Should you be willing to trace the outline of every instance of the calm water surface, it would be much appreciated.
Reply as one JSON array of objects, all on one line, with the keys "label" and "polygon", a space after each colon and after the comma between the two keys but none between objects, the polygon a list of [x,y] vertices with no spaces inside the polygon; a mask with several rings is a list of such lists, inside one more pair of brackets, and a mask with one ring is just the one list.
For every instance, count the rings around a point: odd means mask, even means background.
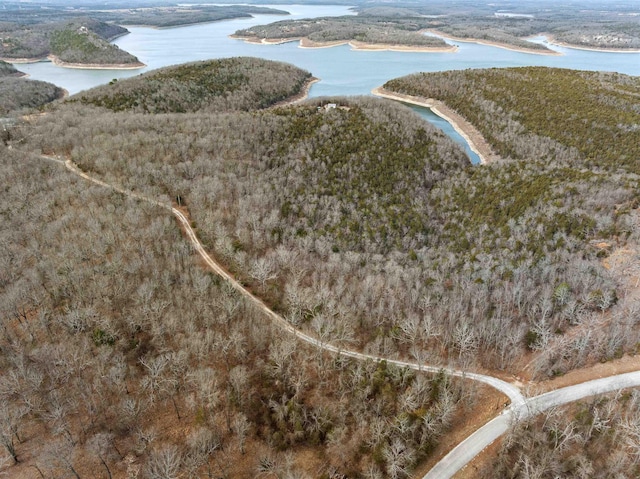
[{"label": "calm water surface", "polygon": [[[138,58],[148,66],[138,70],[79,70],[56,67],[49,62],[16,65],[20,70],[30,74],[31,78],[48,81],[67,89],[72,94],[108,82],[115,78],[125,78],[168,65],[206,59],[239,56],[252,56],[291,63],[308,71],[322,80],[313,85],[309,96],[366,95],[374,88],[393,78],[420,71],[439,71],[457,69],[522,66],[533,65],[589,70],[615,71],[632,75],[640,75],[640,53],[608,53],[587,51],[551,46],[563,56],[551,56],[522,53],[494,47],[469,43],[456,43],[460,49],[455,53],[421,53],[356,51],[347,45],[318,49],[303,49],[295,42],[277,45],[256,45],[228,37],[238,29],[285,19],[354,14],[346,6],[323,6],[279,5],[273,7],[289,11],[289,16],[259,15],[254,18],[233,20],[167,29],[155,29],[143,27],[128,27],[131,33],[113,42]],[[465,142],[447,122],[432,114],[429,110],[417,108],[419,114],[442,129],[465,148],[474,163],[479,159],[469,149]],[[542,43],[545,38],[539,37],[534,40]]]}]

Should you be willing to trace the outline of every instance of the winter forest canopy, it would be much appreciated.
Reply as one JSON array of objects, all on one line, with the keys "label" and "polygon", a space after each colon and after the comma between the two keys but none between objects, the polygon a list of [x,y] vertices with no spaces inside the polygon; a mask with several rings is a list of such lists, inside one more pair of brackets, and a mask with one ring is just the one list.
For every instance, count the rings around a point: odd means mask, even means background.
[{"label": "winter forest canopy", "polygon": [[87,183],[38,155],[69,159],[95,178],[184,209],[204,244],[232,274],[296,327],[325,342],[390,358],[516,373],[526,366],[540,379],[635,350],[639,336],[625,250],[638,246],[638,175],[635,154],[640,113],[633,102],[640,92],[637,79],[621,75],[538,68],[499,69],[416,75],[388,82],[386,90],[441,99],[478,127],[501,160],[474,168],[456,144],[400,104],[369,98],[321,98],[288,107],[277,104],[301,92],[311,75],[292,66],[244,57],[172,67],[100,87],[52,105],[42,115],[22,120],[3,134],[3,168],[6,179],[1,259],[3,444],[9,453],[7,467],[37,466],[46,476],[85,475],[94,467],[118,477],[134,466],[143,477],[166,477],[172,470],[191,475],[250,477],[257,474],[347,475],[357,477],[402,477],[432,454],[441,437],[477,403],[481,388],[442,375],[414,374],[391,365],[342,360],[304,346],[274,328],[255,307],[198,265],[179,229],[164,210]]}]

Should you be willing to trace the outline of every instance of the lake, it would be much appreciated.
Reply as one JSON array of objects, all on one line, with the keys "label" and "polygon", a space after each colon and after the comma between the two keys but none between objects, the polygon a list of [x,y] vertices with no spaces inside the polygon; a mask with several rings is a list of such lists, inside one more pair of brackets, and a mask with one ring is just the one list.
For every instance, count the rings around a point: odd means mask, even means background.
[{"label": "lake", "polygon": [[[310,97],[344,95],[369,95],[372,89],[393,78],[421,71],[439,71],[457,69],[524,66],[543,66],[590,70],[613,71],[640,76],[640,53],[610,53],[589,51],[550,46],[564,55],[553,56],[522,53],[490,46],[470,43],[454,42],[460,49],[455,53],[424,53],[369,51],[356,51],[347,45],[318,49],[302,49],[294,42],[277,45],[252,44],[229,38],[236,30],[280,20],[354,14],[347,6],[336,6],[277,5],[273,7],[289,11],[291,15],[258,15],[253,18],[241,19],[166,29],[157,29],[142,27],[128,27],[131,33],[115,40],[114,44],[138,57],[147,67],[137,70],[80,70],[57,67],[49,62],[15,65],[19,69],[29,74],[32,78],[51,82],[64,88],[71,94],[117,79],[129,77],[164,66],[198,60],[239,56],[252,56],[291,63],[309,71],[321,81],[312,86]],[[471,152],[466,143],[447,122],[434,115],[428,109],[414,108],[420,115],[442,129],[464,147],[474,163],[478,161],[478,156]],[[543,42],[545,38],[539,37],[535,41]]]}]

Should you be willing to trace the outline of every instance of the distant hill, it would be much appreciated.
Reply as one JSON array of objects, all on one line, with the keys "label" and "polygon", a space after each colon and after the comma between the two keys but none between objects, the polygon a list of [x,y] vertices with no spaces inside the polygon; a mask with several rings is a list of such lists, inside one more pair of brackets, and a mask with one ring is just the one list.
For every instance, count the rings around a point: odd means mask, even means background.
[{"label": "distant hill", "polygon": [[310,73],[288,64],[253,58],[238,57],[234,58],[207,61],[169,67],[154,71],[135,78],[114,82],[91,90],[76,97],[76,101],[104,107],[114,111],[128,111],[150,113],[156,113],[210,111],[249,110],[265,108],[299,93],[305,83],[311,79]]},{"label": "distant hill", "polygon": [[[50,36],[50,52],[58,59],[64,62],[78,64],[108,64],[112,65],[125,64],[140,64],[139,60],[134,56],[107,41],[107,40],[84,25],[73,22],[64,28],[53,31]],[[98,28],[105,35],[117,36],[114,31],[107,28]]]},{"label": "distant hill", "polygon": [[19,76],[24,75],[16,69],[10,64],[1,60],[0,61],[0,78],[6,77],[9,76]]},{"label": "distant hill", "polygon": [[102,20],[127,25],[140,25],[153,26],[161,28],[174,27],[191,24],[219,21],[240,18],[249,18],[256,14],[288,15],[287,11],[264,7],[259,7],[248,5],[182,5],[151,8],[121,9],[110,11],[102,11],[92,13]]},{"label": "distant hill", "polygon": [[[143,25],[159,27],[172,27],[191,24],[218,21],[239,18],[249,18],[255,15],[287,15],[288,11],[267,7],[262,7],[250,5],[227,5],[179,4],[164,2],[129,2],[120,4],[92,2],[82,7],[77,1],[73,1],[75,8],[67,8],[58,4],[51,4],[46,8],[42,8],[42,2],[34,3],[17,2],[12,0],[7,0],[2,3],[2,21],[16,25],[40,25],[70,21],[78,21],[87,16],[111,26],[124,25]],[[94,30],[98,35],[105,36],[99,32]]]},{"label": "distant hill", "polygon": [[24,109],[36,108],[55,100],[63,97],[64,90],[51,83],[42,81],[25,79],[15,75],[9,76],[0,74],[0,115],[6,115]]},{"label": "distant hill", "polygon": [[23,78],[25,74],[18,70],[12,65],[0,60],[0,115],[7,115],[23,109],[36,108],[57,99],[62,98],[64,94],[64,90],[50,83],[42,81],[30,80]]},{"label": "distant hill", "polygon": [[30,24],[0,23],[0,36],[3,40],[0,44],[0,57],[6,59],[40,59],[54,54],[61,62],[84,64],[111,65],[140,63],[138,59],[108,42],[128,32],[125,28],[119,26],[98,21],[94,19],[84,17],[68,21]]},{"label": "distant hill", "polygon": [[234,36],[251,40],[272,39],[295,39],[304,38],[320,44],[329,42],[356,41],[368,44],[377,44],[442,48],[448,45],[439,38],[424,35],[419,31],[428,26],[428,21],[416,17],[407,18],[364,16],[354,16],[350,15],[339,17],[323,17],[311,19],[287,20],[236,31]]}]

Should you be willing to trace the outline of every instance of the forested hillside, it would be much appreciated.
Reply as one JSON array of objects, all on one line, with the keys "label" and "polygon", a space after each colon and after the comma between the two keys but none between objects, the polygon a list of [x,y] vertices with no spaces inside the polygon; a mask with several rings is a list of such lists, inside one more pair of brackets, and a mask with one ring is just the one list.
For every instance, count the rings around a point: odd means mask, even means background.
[{"label": "forested hillside", "polygon": [[30,109],[38,107],[51,102],[64,96],[64,90],[50,83],[41,81],[12,77],[0,78],[0,115],[4,115],[24,109]]},{"label": "forested hillside", "polygon": [[447,47],[446,43],[438,38],[423,35],[420,30],[426,27],[428,21],[417,18],[402,18],[398,19],[387,17],[357,16],[345,16],[295,20],[288,20],[237,31],[234,35],[242,38],[255,40],[268,39],[272,40],[305,38],[319,44],[335,42],[356,40],[367,44],[378,44],[412,46],[429,47]]},{"label": "forested hillside", "polygon": [[8,77],[11,76],[18,77],[24,75],[24,74],[20,72],[12,65],[8,63],[1,60],[0,61],[0,78]]},{"label": "forested hillside", "polygon": [[153,113],[248,110],[264,108],[290,97],[301,91],[304,84],[312,79],[310,74],[291,65],[254,58],[229,58],[169,67],[151,72],[126,81],[114,82],[83,93],[71,100],[104,107],[114,111],[123,111]]},{"label": "forested hillside", "polygon": [[549,164],[603,169],[613,173],[620,170],[640,175],[640,113],[638,109],[638,97],[640,93],[640,79],[615,73],[587,72],[537,67],[471,70],[430,74],[421,73],[390,81],[384,86],[389,90],[426,98],[440,98],[475,125],[501,157],[516,159],[537,157],[546,159]]},{"label": "forested hillside", "polygon": [[70,25],[52,32],[49,41],[51,54],[63,62],[77,64],[95,64],[99,65],[104,64],[117,65],[134,64],[141,65],[138,59],[134,56],[122,50],[86,28],[87,27],[81,26]]},{"label": "forested hillside", "polygon": [[266,107],[299,93],[310,75],[289,65],[239,58],[183,65],[84,92],[13,128],[2,162],[6,184],[1,233],[5,239],[1,255],[3,397],[1,439],[10,456],[6,468],[39,467],[47,478],[97,470],[120,477],[129,469],[153,479],[175,470],[191,476],[252,477],[259,474],[401,478],[432,451],[442,433],[473,404],[478,392],[441,375],[417,376],[384,364],[358,364],[313,351],[273,328],[265,317],[214,276],[203,272],[166,210],[78,180],[57,163],[25,158],[26,152],[70,159],[94,177],[185,210],[203,243],[235,277],[297,327],[324,342],[380,355],[477,369],[482,367],[545,377],[635,350],[640,339],[632,269],[639,241],[637,147],[638,79],[621,75],[532,68],[419,74],[387,83],[387,89],[413,95],[440,98],[476,125],[503,160],[474,168],[456,144],[400,104],[368,98],[319,98],[294,106]]},{"label": "forested hillside", "polygon": [[[315,223],[306,223],[302,212],[309,211],[309,221],[325,221],[324,197],[348,209],[353,198],[340,198],[350,184],[364,196],[358,210],[392,216],[392,211],[404,209],[408,194],[394,190],[393,185],[423,196],[446,174],[468,167],[459,149],[402,107],[373,100],[340,100],[342,108],[317,110],[316,104],[262,111],[236,112],[246,101],[241,95],[228,111],[146,114],[112,110],[71,100],[12,130],[11,149],[0,145],[0,173],[4,179],[0,235],[0,437],[7,454],[0,471],[14,477],[33,472],[45,477],[137,477],[153,479],[172,477],[405,477],[415,464],[427,457],[455,419],[471,412],[477,388],[440,374],[420,375],[385,363],[359,362],[328,355],[297,342],[219,278],[204,270],[168,210],[89,183],[67,171],[62,163],[37,157],[41,153],[71,158],[94,175],[189,210],[198,235],[261,295],[273,299],[285,296],[292,320],[307,322],[323,340],[335,340],[333,328],[342,320],[348,333],[352,312],[327,295],[324,303],[311,303],[317,279],[324,282],[326,265],[314,270],[309,262],[327,261],[356,279],[371,253],[351,251],[354,234],[339,242],[347,257],[330,251],[336,231],[316,232]],[[358,250],[384,251],[394,247],[404,235],[401,224],[389,229],[389,239],[376,238]],[[269,87],[267,68],[253,70],[254,59],[234,59],[237,70],[254,72]],[[231,67],[199,70],[204,76],[229,75]],[[275,283],[273,273],[288,276],[305,283]],[[271,64],[278,82],[291,67]],[[190,65],[158,73],[164,75],[194,71]],[[417,202],[407,214],[421,220],[422,207]],[[351,225],[330,221],[337,231],[349,233]],[[373,215],[364,222],[377,230],[381,221]],[[379,292],[381,275],[365,282]],[[132,90],[138,92],[145,78],[131,80]],[[318,184],[323,167],[332,174]],[[378,171],[366,171],[386,156]],[[296,317],[296,293],[303,308]],[[395,162],[390,152],[403,153]],[[344,286],[347,278],[333,277]]]},{"label": "forested hillside", "polygon": [[30,23],[15,23],[3,22],[0,26],[0,34],[3,40],[0,44],[0,57],[7,59],[38,59],[43,58],[50,54],[56,55],[60,60],[71,63],[98,64],[139,64],[138,59],[108,42],[113,39],[128,32],[125,28],[115,25],[97,21],[93,19],[81,17],[73,20],[52,22]]},{"label": "forested hillside", "polygon": [[[638,243],[638,159],[640,113],[636,107],[640,84],[637,78],[614,74],[527,67],[411,75],[385,84],[387,90],[427,98],[439,98],[474,124],[505,161],[475,170],[470,177],[443,184],[438,196],[439,209],[447,221],[445,232],[453,250],[466,256],[468,250],[493,264],[494,272],[482,280],[513,282],[513,274],[521,265],[528,264],[528,280],[536,283],[543,271],[555,271],[557,276],[535,286],[537,318],[533,320],[525,338],[530,348],[544,351],[538,364],[558,373],[591,357],[609,358],[635,347],[637,335],[633,300],[623,301],[596,339],[591,332],[598,317],[626,295],[630,286],[627,276],[634,266],[632,257],[620,251],[635,251]],[[609,264],[617,265],[605,271],[598,260],[612,254]]]},{"label": "forested hillside", "polygon": [[[543,375],[560,373],[591,361],[612,358],[635,346],[639,334],[620,279],[600,261],[623,240],[636,241],[635,216],[637,177],[623,169],[596,167],[575,148],[534,133],[515,120],[515,114],[484,101],[497,114],[491,117],[493,126],[506,122],[505,134],[519,132],[510,149],[521,152],[509,162],[473,169],[456,146],[406,112],[381,102],[319,99],[302,106],[259,113],[196,117],[145,116],[106,112],[72,104],[43,119],[41,135],[31,135],[33,147],[72,157],[82,168],[118,184],[153,195],[167,195],[186,204],[203,238],[232,271],[297,325],[324,338],[370,351],[518,371],[530,350],[538,357],[530,371]],[[564,75],[567,82],[588,76],[566,71],[508,70],[486,73],[512,79],[514,75]],[[605,75],[595,77],[615,95],[634,92],[633,79]],[[598,322],[613,309],[619,320],[607,323],[601,335],[590,335],[588,325]],[[609,114],[605,108],[584,108],[592,122]],[[568,123],[556,123],[552,130],[569,137]],[[440,74],[452,88],[458,85],[449,74]],[[561,104],[548,115],[562,115],[567,106]],[[337,102],[339,108],[325,109],[328,102]],[[593,92],[603,98],[603,92],[592,84]],[[461,98],[475,98],[461,88]]]},{"label": "forested hillside", "polygon": [[50,83],[22,78],[24,74],[16,69],[10,64],[0,61],[0,115],[7,115],[11,113],[16,113],[18,110],[36,108],[55,100],[63,97],[64,90]]},{"label": "forested hillside", "polygon": [[[617,306],[622,319],[608,324],[607,334],[588,336],[588,325],[597,321],[625,295],[613,274],[602,266],[601,259],[618,239],[632,235],[636,177],[623,171],[588,170],[578,151],[555,140],[538,136],[514,122],[507,131],[518,131],[523,157],[485,168],[471,168],[457,148],[409,114],[380,102],[320,99],[303,106],[248,115],[223,116],[207,119],[184,116],[177,132],[170,117],[97,115],[77,105],[44,121],[43,132],[54,128],[61,132],[53,138],[43,133],[37,147],[71,157],[84,168],[116,183],[154,195],[169,195],[186,203],[202,237],[231,270],[304,329],[369,351],[517,370],[524,365],[518,361],[530,350],[540,355],[532,370],[542,375],[559,373],[590,361],[611,358],[636,345],[637,332],[624,303]],[[632,79],[605,77],[614,92]],[[326,110],[323,106],[335,100],[340,107]],[[506,70],[504,76],[527,74]],[[567,81],[575,76],[565,72]]]}]

